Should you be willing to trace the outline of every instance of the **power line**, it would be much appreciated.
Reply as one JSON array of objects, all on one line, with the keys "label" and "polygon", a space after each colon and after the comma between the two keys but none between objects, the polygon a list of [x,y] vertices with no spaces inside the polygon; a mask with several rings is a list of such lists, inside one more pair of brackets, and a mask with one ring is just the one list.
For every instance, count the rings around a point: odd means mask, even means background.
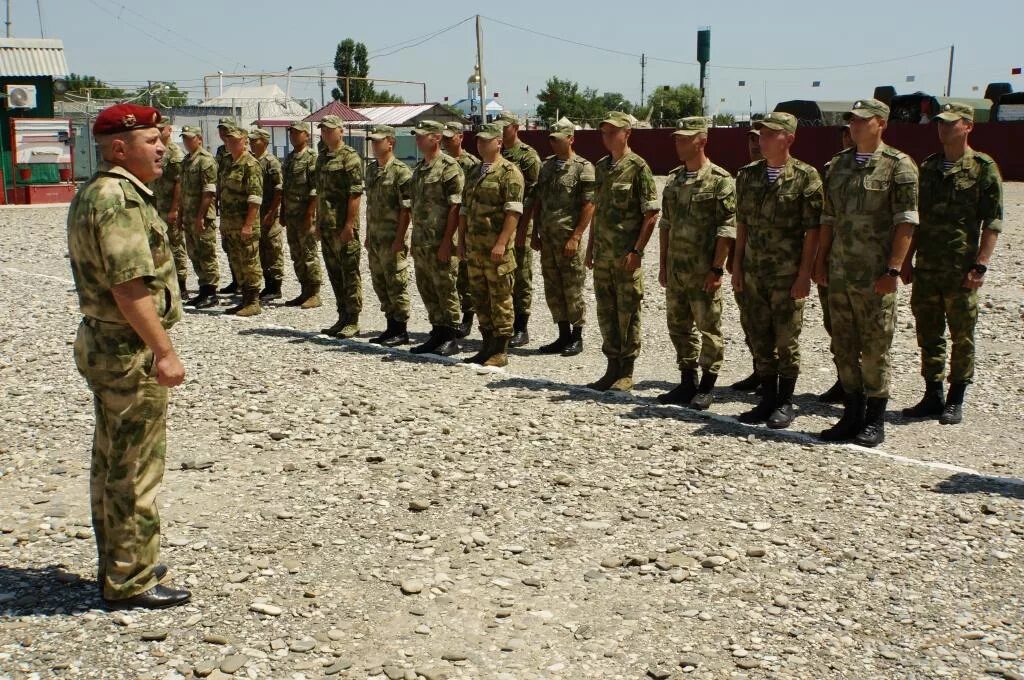
[{"label": "power line", "polygon": [[185,55],[215,66],[220,64],[196,56],[186,51],[180,47],[172,43],[166,41],[160,37],[135,24],[130,22],[100,3],[96,0],[88,0],[92,5],[105,12],[119,21],[160,43]]},{"label": "power line", "polygon": [[377,54],[371,53],[368,59],[373,59],[390,56],[407,49],[413,48],[419,46],[464,24],[475,17],[468,17],[457,23],[428,35],[421,40],[412,44],[407,45],[382,54]]}]

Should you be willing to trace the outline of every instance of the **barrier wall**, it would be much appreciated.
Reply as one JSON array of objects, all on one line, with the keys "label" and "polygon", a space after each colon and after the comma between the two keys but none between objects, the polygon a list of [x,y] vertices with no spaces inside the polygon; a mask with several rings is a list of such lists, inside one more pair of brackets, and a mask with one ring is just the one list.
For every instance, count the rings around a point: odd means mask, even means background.
[{"label": "barrier wall", "polygon": [[[1009,181],[1024,181],[1024,123],[981,123],[976,125],[970,139],[973,147],[990,155],[997,161],[1004,178]],[[792,155],[821,169],[830,158],[841,149],[840,127],[808,127],[799,130]],[[649,162],[655,174],[663,175],[678,165],[669,129],[638,129],[633,131],[631,147]],[[941,151],[934,125],[892,124],[883,137],[887,143],[909,154],[919,163],[929,155]],[[713,128],[709,135],[708,155],[716,163],[733,173],[749,161],[747,149],[747,130],[743,128]],[[579,130],[575,137],[575,150],[592,162],[606,155],[597,130]],[[524,130],[519,133],[525,142],[536,148],[543,158],[551,153],[546,131]],[[475,153],[475,143],[472,133],[466,133],[465,146]]]}]

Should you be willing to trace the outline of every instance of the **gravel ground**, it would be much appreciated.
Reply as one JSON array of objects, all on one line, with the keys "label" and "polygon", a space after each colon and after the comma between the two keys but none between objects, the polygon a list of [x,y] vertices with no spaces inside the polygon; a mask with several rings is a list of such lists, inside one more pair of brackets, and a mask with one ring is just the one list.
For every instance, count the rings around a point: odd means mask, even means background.
[{"label": "gravel ground", "polygon": [[[711,415],[657,405],[652,398],[678,378],[664,323],[664,299],[649,255],[643,351],[633,395],[601,395],[575,387],[597,377],[603,366],[592,307],[585,354],[570,359],[540,357],[532,349],[552,336],[538,275],[531,346],[515,354],[507,370],[489,371],[372,348],[364,340],[384,325],[367,278],[363,340],[337,341],[314,334],[333,320],[333,303],[309,312],[276,306],[249,320],[191,311],[173,333],[190,378],[171,398],[167,473],[161,498],[164,554],[174,584],[193,589],[191,605],[163,612],[105,613],[96,592],[87,493],[91,398],[70,357],[78,316],[65,254],[65,208],[0,209],[0,677],[207,678],[650,678],[1024,678],[1022,615],[1024,532],[1024,253],[1024,184],[1006,188],[1007,227],[984,292],[979,327],[979,376],[961,427],[901,422],[897,410],[916,401],[920,387],[908,292],[902,290],[888,439],[880,452],[818,443],[801,432],[817,432],[837,415],[809,398],[834,379],[816,298],[808,304],[799,416],[792,433],[771,433],[730,419],[753,400],[721,389]],[[748,373],[749,365],[731,296],[726,304],[724,385]],[[426,332],[425,314],[415,295],[413,331]]]}]

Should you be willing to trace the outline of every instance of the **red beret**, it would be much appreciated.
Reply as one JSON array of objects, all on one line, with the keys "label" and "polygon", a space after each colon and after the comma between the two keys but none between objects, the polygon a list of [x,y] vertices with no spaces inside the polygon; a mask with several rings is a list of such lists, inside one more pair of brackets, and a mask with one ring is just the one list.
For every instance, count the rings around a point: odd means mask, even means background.
[{"label": "red beret", "polygon": [[137,129],[156,128],[161,117],[159,112],[156,108],[141,106],[129,103],[124,103],[109,107],[100,112],[94,122],[92,132],[98,135],[113,134]]}]

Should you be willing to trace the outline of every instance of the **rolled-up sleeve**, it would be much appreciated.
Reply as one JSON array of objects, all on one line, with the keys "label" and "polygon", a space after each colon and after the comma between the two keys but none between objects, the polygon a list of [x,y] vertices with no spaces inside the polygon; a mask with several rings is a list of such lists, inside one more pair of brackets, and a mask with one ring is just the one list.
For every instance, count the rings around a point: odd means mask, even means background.
[{"label": "rolled-up sleeve", "polygon": [[638,175],[639,193],[643,213],[656,212],[660,212],[661,207],[657,199],[657,190],[652,172],[649,167],[645,165]]},{"label": "rolled-up sleeve", "polygon": [[1002,180],[998,168],[994,163],[985,164],[981,181],[981,191],[979,215],[982,228],[997,233],[1002,232],[1003,216],[1003,197]]},{"label": "rolled-up sleeve", "polygon": [[716,237],[721,238],[736,239],[736,193],[734,180],[730,177],[722,177],[718,184],[716,191],[718,225],[716,229]]},{"label": "rolled-up sleeve", "polygon": [[906,157],[901,159],[894,174],[894,184],[891,196],[891,204],[893,225],[910,224],[915,226],[919,224],[918,184],[919,174],[918,168],[912,159]]}]

